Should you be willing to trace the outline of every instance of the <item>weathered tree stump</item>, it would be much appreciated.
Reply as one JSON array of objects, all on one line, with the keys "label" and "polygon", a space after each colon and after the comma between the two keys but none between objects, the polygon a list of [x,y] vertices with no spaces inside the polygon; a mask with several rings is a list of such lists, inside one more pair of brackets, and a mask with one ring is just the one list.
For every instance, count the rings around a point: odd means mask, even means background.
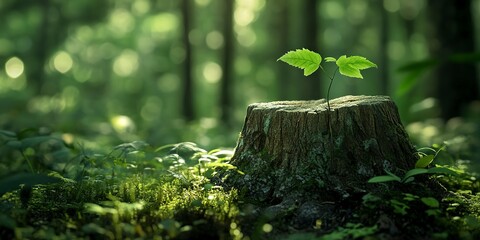
[{"label": "weathered tree stump", "polygon": [[377,188],[379,184],[367,184],[368,179],[377,175],[385,175],[384,169],[403,175],[402,171],[414,167],[417,156],[401,123],[396,105],[388,96],[345,96],[330,101],[331,110],[327,111],[326,100],[306,101],[283,101],[252,104],[248,107],[244,126],[231,161],[245,175],[236,175],[228,180],[255,200],[266,202],[281,202],[289,199],[306,197],[328,201],[346,197],[352,194]]}]

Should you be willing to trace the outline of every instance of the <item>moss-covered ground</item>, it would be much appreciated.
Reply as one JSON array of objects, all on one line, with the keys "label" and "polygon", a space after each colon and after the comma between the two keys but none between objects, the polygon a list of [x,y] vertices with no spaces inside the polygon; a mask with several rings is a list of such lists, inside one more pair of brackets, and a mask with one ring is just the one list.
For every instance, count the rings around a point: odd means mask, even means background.
[{"label": "moss-covered ground", "polygon": [[[457,174],[436,174],[422,175],[407,183],[390,182],[378,183],[390,191],[360,194],[337,202],[311,203],[301,205],[289,204],[287,208],[282,208],[282,203],[261,203],[249,201],[243,193],[234,188],[226,188],[222,185],[221,172],[237,170],[228,162],[233,153],[232,149],[205,150],[193,143],[181,143],[158,147],[139,141],[108,147],[100,147],[93,150],[78,144],[68,144],[68,135],[35,131],[13,132],[0,130],[0,239],[291,239],[480,239],[480,181],[478,177],[478,150],[477,125],[465,133],[462,129],[449,130],[448,126],[436,126],[432,123],[425,122],[420,125],[407,126],[414,134],[409,134],[419,147],[445,144],[446,148],[437,155],[431,166],[437,164],[448,168]],[[299,211],[312,218],[307,222],[297,222]],[[419,130],[432,129],[432,125],[438,130],[436,135],[424,136],[428,134]]]}]

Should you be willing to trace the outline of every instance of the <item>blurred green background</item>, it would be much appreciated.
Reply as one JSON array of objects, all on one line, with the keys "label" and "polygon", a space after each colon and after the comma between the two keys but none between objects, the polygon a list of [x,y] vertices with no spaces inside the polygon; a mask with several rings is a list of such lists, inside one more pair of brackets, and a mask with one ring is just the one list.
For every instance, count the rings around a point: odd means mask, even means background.
[{"label": "blurred green background", "polygon": [[[307,48],[320,52],[322,56],[361,55],[376,63],[379,69],[365,71],[363,80],[337,77],[330,96],[355,95],[389,95],[397,102],[403,120],[413,137],[424,138],[431,142],[445,139],[432,139],[441,129],[449,128],[456,130],[452,138],[460,136],[457,128],[470,126],[469,134],[478,133],[478,125],[465,125],[462,121],[478,122],[480,118],[479,85],[480,1],[420,0],[184,0],[1,0],[0,8],[0,129],[17,131],[30,127],[62,132],[64,140],[69,141],[80,138],[116,143],[141,139],[157,146],[180,141],[193,141],[205,147],[233,147],[242,126],[246,108],[251,102],[324,98],[328,82],[327,76],[318,74],[305,78],[302,72],[276,60],[288,50]],[[325,65],[327,72],[334,72],[334,66]]]}]

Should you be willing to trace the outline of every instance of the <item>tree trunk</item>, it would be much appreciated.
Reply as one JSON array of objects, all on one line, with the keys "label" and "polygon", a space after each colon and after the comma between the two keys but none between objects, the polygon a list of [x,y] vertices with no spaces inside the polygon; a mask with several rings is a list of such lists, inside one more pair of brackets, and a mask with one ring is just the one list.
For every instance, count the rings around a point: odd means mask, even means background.
[{"label": "tree trunk", "polygon": [[[319,44],[318,41],[318,33],[319,29],[318,16],[318,5],[320,1],[316,0],[308,0],[304,2],[303,9],[302,13],[305,18],[302,28],[304,29],[305,43],[305,47],[310,50],[317,52],[321,52],[318,49]],[[323,94],[322,90],[321,81],[318,80],[321,78],[321,71],[316,71],[308,78],[304,78],[301,80],[305,82],[302,98],[305,99],[319,99]]]},{"label": "tree trunk", "polygon": [[234,44],[233,18],[234,12],[234,7],[235,1],[231,0],[224,1],[223,18],[224,22],[223,31],[225,42],[223,53],[223,61],[222,65],[223,69],[223,75],[220,88],[220,101],[219,103],[221,111],[221,115],[220,117],[222,122],[228,125],[231,123],[232,107],[233,103],[232,99],[233,94],[231,90],[233,81],[233,66]]},{"label": "tree trunk", "polygon": [[188,121],[193,121],[195,118],[194,105],[193,100],[194,102],[193,90],[192,65],[193,60],[192,53],[192,48],[189,39],[189,33],[191,29],[191,20],[192,14],[190,0],[183,0],[181,4],[182,15],[183,21],[183,41],[185,50],[184,75],[183,98],[182,113],[184,118]]},{"label": "tree trunk", "polygon": [[457,1],[443,0],[430,0],[428,7],[434,30],[434,36],[436,41],[430,41],[436,44],[429,44],[433,57],[440,60],[440,65],[436,68],[437,90],[437,97],[440,102],[442,118],[446,120],[461,115],[465,107],[471,102],[479,98],[478,81],[477,74],[474,63],[455,62],[451,60],[451,55],[465,53],[473,53],[475,50],[475,34],[471,9],[472,4],[470,0],[461,0]]},{"label": "tree trunk", "polygon": [[[384,169],[403,175],[406,170],[413,168],[417,157],[400,120],[396,104],[387,96],[345,96],[330,101],[331,111],[327,112],[326,100],[298,101],[286,101],[252,104],[248,107],[244,127],[239,138],[235,153],[231,161],[245,175],[233,175],[226,180],[255,200],[262,202],[274,202],[305,197],[309,199],[320,199],[330,201],[345,198],[352,194],[360,193],[380,187],[378,184],[367,184],[368,179],[377,175],[385,175]],[[330,117],[331,127],[327,126]]]},{"label": "tree trunk", "polygon": [[389,13],[385,9],[383,4],[384,0],[379,0],[375,2],[375,3],[379,9],[380,15],[380,35],[379,39],[380,43],[379,45],[381,70],[380,77],[383,81],[380,82],[381,86],[380,84],[382,94],[388,95],[390,91],[389,88],[389,83],[390,79],[389,74],[389,60],[387,52],[388,52],[387,46],[389,41],[389,31],[390,27],[389,20]]}]

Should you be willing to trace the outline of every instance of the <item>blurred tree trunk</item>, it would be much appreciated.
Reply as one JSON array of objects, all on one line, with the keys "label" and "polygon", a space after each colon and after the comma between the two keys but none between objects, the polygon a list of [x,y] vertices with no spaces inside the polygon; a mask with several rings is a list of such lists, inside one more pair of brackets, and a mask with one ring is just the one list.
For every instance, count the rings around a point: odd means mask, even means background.
[{"label": "blurred tree trunk", "polygon": [[[319,0],[306,0],[304,3],[304,9],[303,13],[305,18],[304,26],[299,26],[304,29],[305,43],[305,48],[309,49],[316,52],[320,52],[318,48],[318,31],[319,29],[317,8],[318,9]],[[304,97],[308,100],[321,98],[323,96],[322,87],[320,76],[320,71],[316,71],[311,77],[305,79],[306,83],[304,86]]]},{"label": "blurred tree trunk", "polygon": [[380,75],[381,93],[384,95],[389,95],[389,61],[387,53],[387,49],[389,32],[389,14],[385,9],[383,4],[384,0],[377,0],[377,6],[379,7],[380,15],[380,46],[379,44],[381,71]]},{"label": "blurred tree trunk", "polygon": [[[280,51],[278,57],[285,53],[291,50],[289,44],[289,26],[290,28],[289,20],[289,4],[288,0],[279,0],[277,4],[276,20],[276,26],[273,30],[278,34],[277,38],[279,42],[279,47]],[[279,86],[278,90],[279,98],[283,100],[289,99],[289,87],[290,85],[288,68],[284,66],[279,64],[278,74],[279,78]]]},{"label": "blurred tree trunk", "polygon": [[431,21],[433,26],[434,38],[429,46],[433,57],[440,60],[440,65],[436,71],[437,88],[436,90],[442,111],[442,116],[445,120],[462,114],[462,108],[465,108],[468,103],[479,98],[477,73],[474,65],[456,62],[448,61],[452,54],[465,53],[469,53],[474,52],[475,45],[474,38],[475,33],[473,23],[471,11],[471,0],[458,0],[454,1],[448,0],[428,0]]},{"label": "blurred tree trunk", "polygon": [[223,75],[221,83],[220,102],[221,115],[220,118],[222,122],[228,125],[231,120],[231,116],[232,100],[233,98],[231,89],[233,81],[232,77],[234,46],[233,28],[233,24],[234,0],[225,0],[223,7],[224,7],[223,12],[224,25],[223,28],[224,42],[223,61],[222,65],[223,71]]},{"label": "blurred tree trunk", "polygon": [[50,48],[49,46],[50,20],[49,22],[50,14],[50,0],[44,0],[39,2],[40,7],[41,11],[41,21],[40,26],[37,30],[37,39],[34,44],[35,63],[31,65],[32,71],[26,71],[28,84],[33,89],[34,95],[40,95],[45,93],[45,89],[43,89],[45,80],[45,73],[44,69],[47,58],[48,52]]},{"label": "blurred tree trunk", "polygon": [[193,99],[193,89],[192,66],[192,50],[191,45],[189,41],[189,34],[191,27],[191,21],[192,13],[191,9],[190,0],[183,0],[181,4],[181,8],[183,21],[183,39],[186,56],[185,55],[184,70],[184,75],[183,98],[182,113],[185,120],[190,121],[194,120],[195,118]]}]

